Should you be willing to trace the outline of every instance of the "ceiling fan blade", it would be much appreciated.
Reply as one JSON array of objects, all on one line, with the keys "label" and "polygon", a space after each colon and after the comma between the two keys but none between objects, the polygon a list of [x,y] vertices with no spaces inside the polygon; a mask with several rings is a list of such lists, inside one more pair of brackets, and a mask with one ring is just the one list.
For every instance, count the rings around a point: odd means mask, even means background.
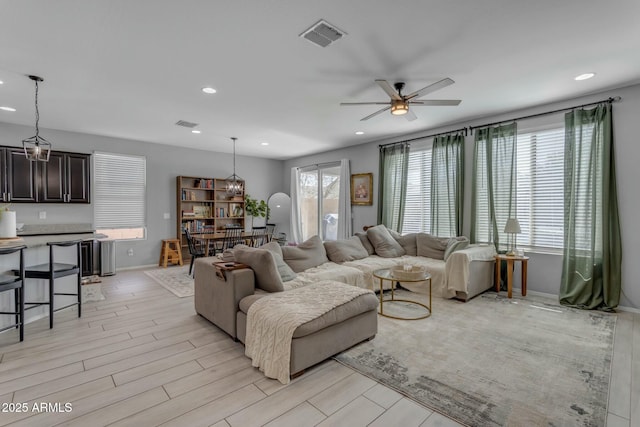
[{"label": "ceiling fan blade", "polygon": [[402,99],[396,90],[385,80],[379,79],[380,80],[375,80],[375,81],[387,94],[391,99],[396,100],[402,100]]},{"label": "ceiling fan blade", "polygon": [[414,112],[410,110],[403,116],[405,117],[407,121],[413,121],[417,119],[417,116],[413,113]]},{"label": "ceiling fan blade", "polygon": [[389,104],[388,100],[387,102],[346,102],[340,103],[341,106],[345,106],[364,105],[389,105]]},{"label": "ceiling fan blade", "polygon": [[417,101],[410,101],[409,104],[413,106],[456,106],[460,104],[462,100],[419,100]]},{"label": "ceiling fan blade", "polygon": [[452,79],[448,78],[444,79],[423,88],[410,94],[403,97],[407,100],[420,97],[436,91],[443,88],[455,83]]},{"label": "ceiling fan blade", "polygon": [[365,121],[382,113],[391,109],[391,106],[388,106],[369,115],[361,119],[360,121]]}]

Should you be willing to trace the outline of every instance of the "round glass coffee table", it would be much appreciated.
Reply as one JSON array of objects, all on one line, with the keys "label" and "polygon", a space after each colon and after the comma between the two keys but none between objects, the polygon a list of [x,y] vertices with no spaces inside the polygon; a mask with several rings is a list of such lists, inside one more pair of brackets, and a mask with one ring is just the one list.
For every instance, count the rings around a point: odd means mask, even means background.
[{"label": "round glass coffee table", "polygon": [[[380,289],[379,298],[380,296],[380,308],[378,313],[382,316],[395,319],[404,320],[417,320],[427,318],[431,316],[432,295],[431,294],[432,288],[431,277],[430,273],[426,272],[420,277],[412,280],[400,279],[394,276],[391,269],[380,269],[373,272],[373,276],[379,279]],[[424,281],[429,281],[429,305],[426,305],[420,302],[411,300],[395,298],[394,288],[396,283],[403,282],[421,282]],[[417,305],[423,307],[427,312],[426,314],[416,317],[400,317],[384,313],[384,302],[402,302]],[[383,285],[384,281],[391,281],[391,299],[385,299],[383,293]]]}]

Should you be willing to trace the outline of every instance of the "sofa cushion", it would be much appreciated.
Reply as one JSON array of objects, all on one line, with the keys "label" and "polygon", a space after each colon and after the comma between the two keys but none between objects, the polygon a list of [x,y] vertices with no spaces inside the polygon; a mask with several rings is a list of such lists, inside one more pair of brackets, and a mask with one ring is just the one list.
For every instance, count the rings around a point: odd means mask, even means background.
[{"label": "sofa cushion", "polygon": [[458,250],[466,248],[469,244],[469,239],[463,235],[458,237],[450,238],[447,247],[444,254],[444,260],[447,261],[451,254]]},{"label": "sofa cushion", "polygon": [[360,238],[354,236],[348,239],[329,241],[324,242],[326,253],[328,257],[332,262],[339,263],[361,259],[367,257],[369,254],[362,244]]},{"label": "sofa cushion", "polygon": [[281,248],[284,260],[291,268],[294,272],[298,273],[310,268],[320,265],[328,261],[326,254],[325,248],[320,237],[316,235],[310,238],[304,242],[296,246],[285,246]]},{"label": "sofa cushion", "polygon": [[425,233],[419,233],[417,236],[417,255],[440,260],[444,260],[444,255],[450,238],[441,238]]},{"label": "sofa cushion", "polygon": [[415,256],[417,255],[417,233],[412,233],[405,235],[400,235],[397,237],[392,235],[396,240],[404,249],[406,255]]},{"label": "sofa cushion", "polygon": [[264,249],[270,251],[274,256],[276,262],[276,266],[281,278],[282,282],[287,282],[295,279],[297,275],[284,260],[282,252],[281,247],[278,243],[274,242],[270,242],[263,245],[259,249]]},{"label": "sofa cushion", "polygon": [[386,258],[399,257],[405,255],[405,251],[402,247],[392,236],[384,225],[378,225],[368,229],[366,233],[369,240],[375,249],[376,254]]},{"label": "sofa cushion", "polygon": [[264,249],[236,246],[234,249],[234,256],[237,262],[248,265],[254,271],[256,286],[268,292],[279,292],[284,290],[283,282],[277,268],[275,257],[272,252]]},{"label": "sofa cushion", "polygon": [[369,256],[375,254],[375,250],[373,246],[369,240],[365,232],[358,232],[354,234],[360,239],[363,246],[367,251]]}]

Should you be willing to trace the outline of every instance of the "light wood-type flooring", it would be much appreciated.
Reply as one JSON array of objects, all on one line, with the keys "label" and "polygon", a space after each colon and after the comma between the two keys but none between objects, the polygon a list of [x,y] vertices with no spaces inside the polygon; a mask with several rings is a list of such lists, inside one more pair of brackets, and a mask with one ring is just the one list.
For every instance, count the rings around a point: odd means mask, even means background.
[{"label": "light wood-type flooring", "polygon": [[[49,330],[46,318],[27,324],[24,343],[17,342],[17,332],[0,333],[0,406],[0,424],[32,427],[61,425],[84,426],[253,426],[455,426],[459,424],[332,360],[327,361],[309,370],[286,386],[264,377],[243,354],[243,347],[193,311],[193,298],[178,298],[157,284],[139,269],[103,279],[102,288],[107,300],[84,304],[82,319],[73,308],[55,314],[54,330]],[[611,427],[640,425],[640,315],[621,312],[617,325],[607,426]]]}]

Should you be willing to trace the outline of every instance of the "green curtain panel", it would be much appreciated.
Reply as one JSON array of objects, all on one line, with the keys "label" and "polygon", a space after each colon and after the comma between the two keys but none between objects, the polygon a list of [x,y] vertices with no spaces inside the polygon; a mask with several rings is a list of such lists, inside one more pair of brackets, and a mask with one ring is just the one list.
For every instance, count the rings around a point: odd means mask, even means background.
[{"label": "green curtain panel", "polygon": [[463,134],[459,133],[435,137],[433,141],[432,154],[431,183],[431,199],[430,203],[431,215],[431,234],[444,237],[458,236],[462,234],[464,194],[464,147],[465,139]]},{"label": "green curtain panel", "polygon": [[618,306],[621,292],[621,268],[622,250],[618,209],[611,106],[608,102],[590,110],[575,110],[565,115],[565,197],[564,252],[560,299],[560,304],[586,309],[612,310]]},{"label": "green curtain panel", "polygon": [[506,248],[507,238],[504,229],[508,218],[515,218],[516,210],[516,149],[517,127],[516,122],[508,125],[478,129],[475,132],[475,141],[471,209],[471,242],[492,242],[498,251]]},{"label": "green curtain panel", "polygon": [[406,197],[406,186],[408,170],[409,152],[409,143],[399,143],[380,147],[379,162],[379,187],[378,210],[378,224],[384,224],[388,228],[400,232],[403,224],[404,209]]}]

